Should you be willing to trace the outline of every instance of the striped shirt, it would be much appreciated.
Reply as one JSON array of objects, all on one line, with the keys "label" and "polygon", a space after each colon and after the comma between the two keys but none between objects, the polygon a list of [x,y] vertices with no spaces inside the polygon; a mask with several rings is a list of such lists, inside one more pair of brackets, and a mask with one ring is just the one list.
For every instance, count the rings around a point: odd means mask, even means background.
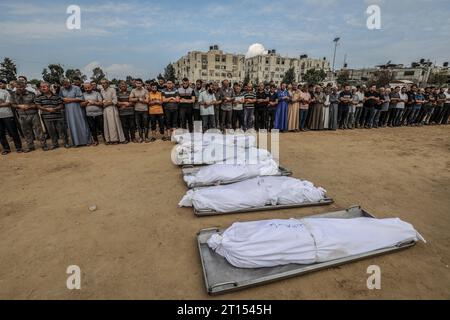
[{"label": "striped shirt", "polygon": [[42,110],[41,111],[41,115],[43,119],[48,119],[46,120],[55,119],[63,119],[64,116],[63,111],[63,101],[61,97],[52,93],[50,96],[43,94],[35,98],[35,103],[37,106],[51,108],[58,108],[60,109],[54,112],[49,112]]},{"label": "striped shirt", "polygon": [[[178,95],[180,96],[180,100],[181,99],[191,100],[194,96],[195,98],[195,94],[193,89],[189,87],[188,88],[184,88],[182,85],[178,90]],[[192,107],[193,105],[193,103],[180,102],[180,105],[179,103],[180,108],[187,107]]]},{"label": "striped shirt", "polygon": [[[252,99],[252,100],[256,99],[256,96],[254,92],[252,91],[248,91],[244,93],[244,97],[247,101],[247,99]],[[244,108],[254,108],[255,103],[244,103]]]},{"label": "striped shirt", "polygon": [[[162,92],[164,98],[175,98],[179,96],[179,94],[178,92],[175,88],[171,90],[167,89],[166,90]],[[178,108],[178,103],[176,102],[165,102],[164,105],[165,110],[177,110]]]},{"label": "striped shirt", "polygon": [[[118,91],[117,94],[117,98],[118,102],[129,102],[130,92],[128,91]],[[119,108],[119,115],[121,116],[125,116],[134,115],[134,106],[132,105],[126,108]]]}]

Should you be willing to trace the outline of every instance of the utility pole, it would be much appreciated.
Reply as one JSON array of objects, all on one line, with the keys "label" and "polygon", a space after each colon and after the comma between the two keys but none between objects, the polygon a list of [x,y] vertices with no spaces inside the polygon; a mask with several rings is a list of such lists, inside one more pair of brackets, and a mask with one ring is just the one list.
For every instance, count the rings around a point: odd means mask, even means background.
[{"label": "utility pole", "polygon": [[338,42],[341,39],[338,37],[336,37],[333,41],[335,44],[333,58],[333,62],[332,67],[333,73],[335,70],[335,61],[336,53]]},{"label": "utility pole", "polygon": [[340,37],[336,37],[333,41],[335,44],[334,48],[333,61],[332,65],[333,79],[334,81],[335,69],[335,63],[336,51],[338,43],[340,39]]}]

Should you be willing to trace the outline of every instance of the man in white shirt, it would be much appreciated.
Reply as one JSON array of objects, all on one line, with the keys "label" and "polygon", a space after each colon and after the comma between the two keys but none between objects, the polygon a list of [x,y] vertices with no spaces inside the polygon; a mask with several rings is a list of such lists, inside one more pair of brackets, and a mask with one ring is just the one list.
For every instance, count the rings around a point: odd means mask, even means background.
[{"label": "man in white shirt", "polygon": [[203,130],[205,131],[212,128],[215,128],[215,123],[214,108],[217,102],[211,83],[208,83],[205,88],[205,91],[201,92],[199,97],[200,113],[202,120]]},{"label": "man in white shirt", "polygon": [[10,146],[6,138],[6,133],[13,138],[17,153],[22,153],[22,146],[21,141],[14,117],[13,112],[11,108],[11,97],[9,93],[6,89],[7,82],[4,80],[0,80],[0,142],[3,148],[2,155],[6,155],[11,152]]},{"label": "man in white shirt", "polygon": [[446,92],[445,93],[446,99],[442,112],[442,119],[440,122],[440,124],[448,124],[448,120],[450,115],[450,88],[447,88]]}]

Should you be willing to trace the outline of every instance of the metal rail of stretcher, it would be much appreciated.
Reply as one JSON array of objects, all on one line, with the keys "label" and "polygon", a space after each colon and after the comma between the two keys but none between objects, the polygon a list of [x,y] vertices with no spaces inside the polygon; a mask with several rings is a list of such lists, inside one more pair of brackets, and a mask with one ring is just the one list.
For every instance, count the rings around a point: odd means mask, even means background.
[{"label": "metal rail of stretcher", "polygon": [[[207,292],[211,295],[221,294],[250,287],[264,284],[320,270],[379,255],[397,251],[413,246],[415,243],[414,241],[398,244],[398,245],[366,253],[324,262],[307,265],[293,264],[282,266],[263,268],[247,269],[234,267],[226,261],[226,259],[212,251],[207,245],[207,241],[213,233],[221,233],[224,229],[215,228],[201,229],[197,235],[197,241],[204,277]],[[366,217],[375,218],[373,215],[362,209],[358,205],[344,210],[303,217],[300,218],[337,218],[348,219],[360,217]]]},{"label": "metal rail of stretcher", "polygon": [[[225,181],[220,181],[216,183],[206,184],[195,184],[191,186],[186,185],[189,188],[197,188],[213,186],[230,184],[242,181],[246,179],[237,179],[233,180]],[[183,177],[187,175],[191,175],[198,172],[201,168],[201,166],[200,166],[187,165],[182,167],[182,173]],[[281,166],[279,166],[279,172],[276,176],[291,176],[293,172]]]},{"label": "metal rail of stretcher", "polygon": [[233,211],[223,212],[218,212],[214,210],[210,209],[196,209],[194,206],[194,214],[197,216],[211,216],[228,214],[245,213],[255,212],[259,211],[276,210],[288,209],[306,207],[327,205],[331,204],[335,201],[332,198],[327,197],[317,202],[306,202],[295,204],[266,205],[261,207],[254,207],[246,209]]}]

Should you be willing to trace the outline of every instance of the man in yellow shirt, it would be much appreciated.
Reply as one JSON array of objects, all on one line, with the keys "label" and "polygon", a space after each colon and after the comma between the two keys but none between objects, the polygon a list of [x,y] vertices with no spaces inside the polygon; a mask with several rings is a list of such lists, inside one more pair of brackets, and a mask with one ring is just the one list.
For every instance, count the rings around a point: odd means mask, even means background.
[{"label": "man in yellow shirt", "polygon": [[147,103],[148,101],[150,119],[152,136],[150,142],[156,141],[156,127],[158,122],[159,131],[163,141],[170,140],[166,135],[165,137],[164,122],[164,113],[162,105],[163,101],[163,97],[162,93],[158,89],[158,85],[154,81],[151,85],[151,89],[149,93],[148,92],[148,96]]}]

